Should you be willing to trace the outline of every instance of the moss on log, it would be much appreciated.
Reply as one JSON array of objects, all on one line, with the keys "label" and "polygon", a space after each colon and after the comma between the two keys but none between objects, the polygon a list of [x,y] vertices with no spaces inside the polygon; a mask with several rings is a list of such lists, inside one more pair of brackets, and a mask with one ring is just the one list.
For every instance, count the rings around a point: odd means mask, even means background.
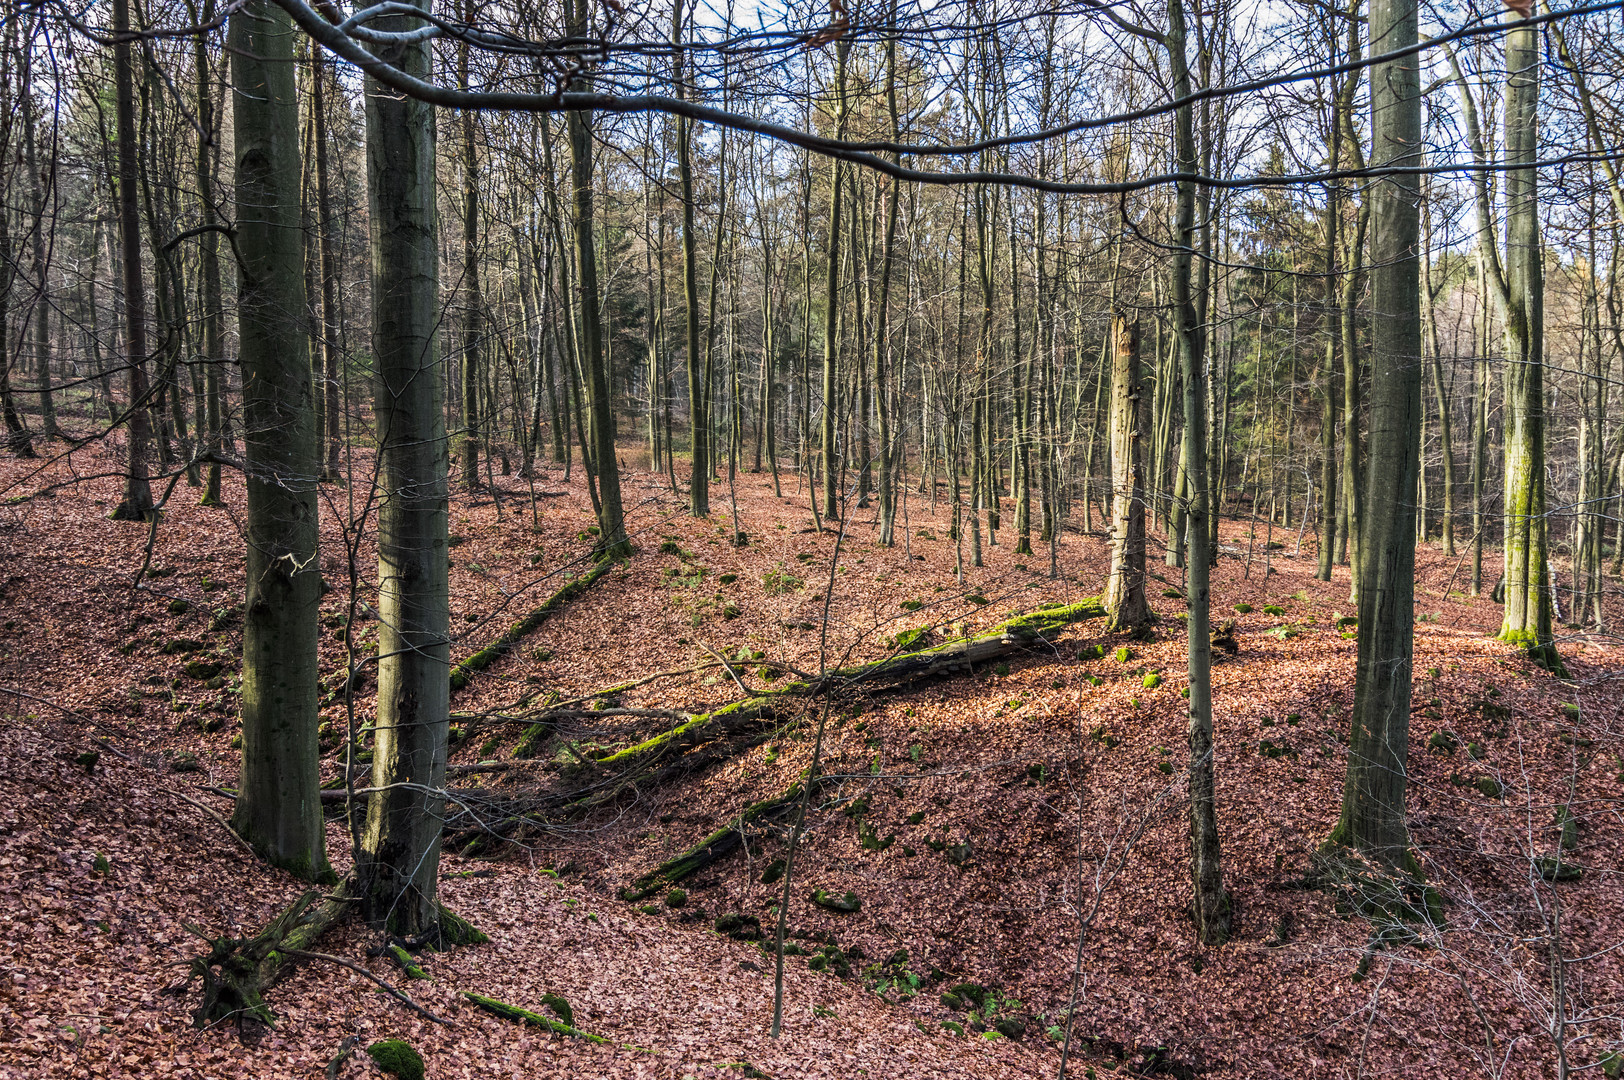
[{"label": "moss on log", "polygon": [[650,895],[675,885],[739,847],[748,827],[768,823],[791,810],[802,795],[802,785],[797,782],[781,795],[751,804],[736,817],[689,849],[635,879],[620,895],[629,902],[637,902]]},{"label": "moss on log", "polygon": [[449,679],[452,692],[462,689],[479,672],[484,670],[511,650],[521,641],[536,630],[554,613],[566,603],[578,597],[616,566],[614,560],[604,559],[586,574],[568,582],[541,605],[522,618],[513,623],[497,641],[473,654],[453,668]]},{"label": "moss on log", "polygon": [[790,683],[710,712],[699,714],[661,734],[595,760],[597,765],[614,771],[645,767],[670,752],[743,731],[759,723],[776,719],[782,699],[812,696],[831,685],[866,685],[872,687],[889,687],[993,660],[1056,634],[1075,623],[1107,614],[1095,598],[1072,604],[1041,609],[1011,619],[987,631],[871,663],[832,670],[820,679]]},{"label": "moss on log", "polygon": [[599,1045],[609,1045],[609,1039],[581,1030],[567,1023],[487,997],[465,991],[462,996],[478,1007],[502,1019],[538,1027],[564,1035],[582,1039]]}]

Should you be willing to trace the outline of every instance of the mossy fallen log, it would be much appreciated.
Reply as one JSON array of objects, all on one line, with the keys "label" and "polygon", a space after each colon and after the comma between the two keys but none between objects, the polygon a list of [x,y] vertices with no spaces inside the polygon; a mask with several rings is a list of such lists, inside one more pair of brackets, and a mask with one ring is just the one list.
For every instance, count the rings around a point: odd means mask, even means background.
[{"label": "mossy fallen log", "polygon": [[[822,681],[836,680],[853,684],[890,685],[970,667],[1008,654],[1056,635],[1075,623],[1105,616],[1106,612],[1097,598],[1089,598],[1073,604],[1048,607],[1012,618],[981,633],[953,639],[936,646],[904,653],[879,661],[831,671]],[[818,692],[823,686],[815,684],[799,692]],[[791,692],[793,687],[784,687],[782,691]]]},{"label": "mossy fallen log", "polygon": [[1096,598],[1074,604],[1041,609],[1011,619],[987,631],[871,663],[831,670],[819,679],[789,683],[710,712],[698,714],[683,723],[639,743],[596,759],[597,766],[616,771],[645,768],[670,753],[718,738],[731,736],[777,718],[783,699],[814,696],[832,685],[860,685],[872,688],[894,688],[902,684],[994,660],[1051,637],[1074,623],[1106,615]]},{"label": "mossy fallen log", "polygon": [[595,760],[595,764],[608,769],[617,769],[636,764],[645,764],[665,752],[736,733],[764,721],[776,719],[776,698],[786,695],[786,690],[774,693],[754,696],[713,711],[695,715],[683,723],[647,740]]},{"label": "mossy fallen log", "polygon": [[592,568],[587,574],[569,581],[541,605],[514,623],[497,641],[473,654],[454,667],[450,676],[450,688],[454,692],[463,688],[479,672],[484,670],[511,650],[521,641],[536,630],[553,614],[566,603],[578,597],[616,566],[615,560],[605,559]]},{"label": "mossy fallen log", "polygon": [[564,1035],[582,1039],[599,1045],[611,1045],[608,1039],[582,1030],[560,1020],[504,1003],[498,1000],[469,992],[463,992],[462,996],[478,1007],[502,1019],[538,1027]]},{"label": "mossy fallen log", "polygon": [[787,814],[801,798],[802,786],[798,781],[781,795],[751,804],[724,826],[706,837],[694,846],[637,878],[619,893],[623,900],[637,902],[652,894],[668,889],[739,847],[750,827],[767,824]]}]

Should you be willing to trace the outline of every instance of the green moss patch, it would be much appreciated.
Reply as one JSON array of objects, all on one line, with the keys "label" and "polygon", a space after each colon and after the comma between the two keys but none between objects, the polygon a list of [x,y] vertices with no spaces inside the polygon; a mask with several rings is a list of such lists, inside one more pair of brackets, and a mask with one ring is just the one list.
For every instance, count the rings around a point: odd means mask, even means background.
[{"label": "green moss patch", "polygon": [[425,1063],[420,1054],[408,1043],[402,1040],[382,1040],[367,1046],[367,1053],[384,1073],[405,1080],[425,1080]]}]

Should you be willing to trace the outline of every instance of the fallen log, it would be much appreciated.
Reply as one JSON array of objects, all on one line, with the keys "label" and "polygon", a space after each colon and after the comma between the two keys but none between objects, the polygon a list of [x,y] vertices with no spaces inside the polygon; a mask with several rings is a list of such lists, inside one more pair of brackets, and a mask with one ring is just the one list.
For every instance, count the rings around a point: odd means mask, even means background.
[{"label": "fallen log", "polygon": [[549,617],[565,604],[583,593],[618,564],[607,559],[600,562],[586,574],[568,582],[537,608],[511,625],[505,633],[489,646],[473,654],[454,667],[450,676],[450,687],[453,692],[461,689],[478,673],[512,650],[518,643],[541,626]]},{"label": "fallen log", "polygon": [[620,895],[624,900],[636,902],[662,889],[668,889],[736,849],[744,841],[748,827],[768,824],[785,815],[796,806],[802,795],[802,786],[798,781],[781,795],[752,804],[720,829],[714,832],[689,849],[635,879]]},{"label": "fallen log", "polygon": [[[630,786],[658,783],[726,757],[739,736],[763,737],[801,701],[824,691],[863,687],[881,691],[894,690],[923,679],[994,661],[1050,639],[1076,622],[1105,616],[1096,598],[1074,604],[1046,608],[1010,619],[987,631],[869,663],[832,670],[817,678],[791,683],[708,712],[690,715],[672,728],[630,746],[592,758],[579,754],[565,773],[587,781],[574,789],[521,801],[496,818],[452,833],[451,845],[469,855],[485,852],[527,827],[546,828],[546,815],[578,815],[616,799]],[[740,839],[737,819],[673,862],[721,844],[682,877],[731,850]],[[538,724],[526,738],[527,755],[550,727]],[[745,813],[765,814],[772,808],[760,803]],[[731,747],[725,754],[713,749],[725,745]]]},{"label": "fallen log", "polygon": [[859,687],[893,689],[916,680],[960,670],[993,661],[1049,639],[1076,622],[1106,615],[1096,598],[1074,604],[1047,608],[1013,618],[983,633],[955,639],[939,645],[868,663],[829,671],[818,679],[791,683],[698,716],[640,743],[595,759],[595,765],[607,769],[646,769],[669,754],[718,738],[732,736],[778,718],[783,698],[815,696],[827,689]]},{"label": "fallen log", "polygon": [[491,998],[465,991],[462,996],[476,1006],[502,1019],[538,1027],[563,1035],[579,1038],[595,1044],[608,1045],[609,1039],[581,1030],[566,1022],[510,1005]]}]

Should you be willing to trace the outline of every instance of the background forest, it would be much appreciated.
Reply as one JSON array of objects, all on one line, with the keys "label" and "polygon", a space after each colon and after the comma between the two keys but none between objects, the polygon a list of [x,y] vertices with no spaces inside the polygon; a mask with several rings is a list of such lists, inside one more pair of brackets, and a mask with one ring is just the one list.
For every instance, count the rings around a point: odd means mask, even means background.
[{"label": "background forest", "polygon": [[0,1075],[290,1075],[740,1075],[1619,1076],[1624,1069],[1619,640],[1624,543],[1624,320],[1618,270],[1624,213],[1624,2],[1568,7],[1158,0],[667,6],[257,0],[70,4],[6,3],[0,28],[0,598],[0,788],[0,937],[15,960],[0,987]]}]

